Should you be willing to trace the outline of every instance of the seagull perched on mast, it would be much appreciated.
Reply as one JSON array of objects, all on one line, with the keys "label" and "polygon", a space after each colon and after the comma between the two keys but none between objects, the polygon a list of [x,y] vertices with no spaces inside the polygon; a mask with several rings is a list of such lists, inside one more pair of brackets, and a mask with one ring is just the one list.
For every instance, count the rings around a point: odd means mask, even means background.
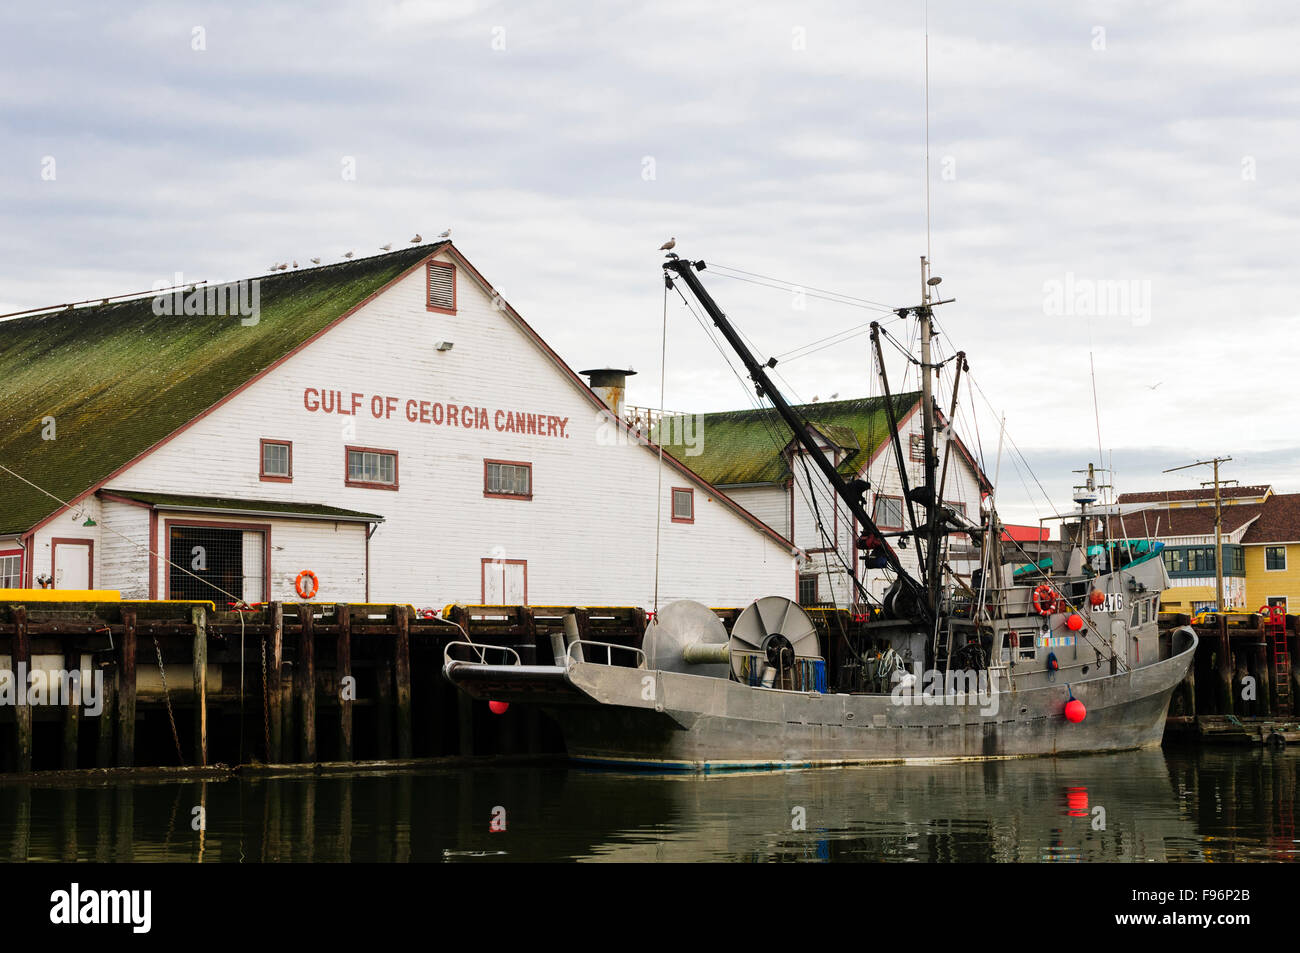
[{"label": "seagull perched on mast", "polygon": [[667,242],[660,246],[660,250],[670,251],[676,246],[675,237],[671,237]]}]

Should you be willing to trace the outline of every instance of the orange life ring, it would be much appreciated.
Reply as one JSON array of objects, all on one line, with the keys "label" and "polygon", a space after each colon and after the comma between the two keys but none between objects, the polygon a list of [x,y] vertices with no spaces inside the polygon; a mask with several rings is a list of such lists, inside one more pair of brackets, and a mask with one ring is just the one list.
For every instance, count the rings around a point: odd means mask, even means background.
[{"label": "orange life ring", "polygon": [[1046,584],[1041,584],[1035,587],[1032,596],[1032,606],[1041,616],[1049,616],[1055,612],[1059,597],[1053,588]]},{"label": "orange life ring", "polygon": [[[300,598],[307,600],[313,599],[319,590],[319,582],[318,578],[314,572],[310,570],[303,570],[297,576],[295,582],[295,589]],[[304,591],[303,583],[304,579],[309,579],[311,583],[310,591]]]}]

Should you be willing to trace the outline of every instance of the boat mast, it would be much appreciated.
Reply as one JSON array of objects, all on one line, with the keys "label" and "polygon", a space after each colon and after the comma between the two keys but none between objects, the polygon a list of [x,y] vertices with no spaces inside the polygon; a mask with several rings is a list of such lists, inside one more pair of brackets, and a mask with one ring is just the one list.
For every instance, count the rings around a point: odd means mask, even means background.
[{"label": "boat mast", "polygon": [[936,469],[937,455],[935,444],[936,414],[933,396],[931,343],[932,339],[932,314],[930,300],[931,279],[929,273],[929,262],[926,256],[921,256],[921,305],[916,312],[920,326],[922,400],[924,455],[924,480],[927,523],[924,578],[927,588],[927,602],[933,613],[937,612],[939,595],[938,567],[940,519]]},{"label": "boat mast", "polygon": [[799,417],[768,377],[766,368],[776,367],[776,359],[771,357],[765,365],[758,361],[699,279],[696,271],[705,269],[704,261],[692,262],[670,253],[663,266],[670,283],[674,274],[684,282],[744,364],[759,396],[768,399],[807,453],[822,472],[835,492],[856,518],[873,555],[878,555],[896,575],[899,583],[910,593],[926,622],[933,620],[926,597],[926,587],[906,570],[894,549],[885,541],[881,531],[867,510],[864,500],[865,483],[856,480],[851,484],[842,477],[812,435],[807,422]]}]

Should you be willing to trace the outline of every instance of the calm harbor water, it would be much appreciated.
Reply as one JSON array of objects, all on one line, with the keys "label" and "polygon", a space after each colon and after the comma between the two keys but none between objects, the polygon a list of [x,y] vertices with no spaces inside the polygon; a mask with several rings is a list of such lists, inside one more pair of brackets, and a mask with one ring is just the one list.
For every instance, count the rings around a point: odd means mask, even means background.
[{"label": "calm harbor water", "polygon": [[[661,861],[902,861],[906,862],[1031,861],[1295,861],[1300,855],[1296,818],[1300,808],[1300,751],[1180,748],[1091,757],[935,766],[892,766],[699,776],[612,772],[549,763],[337,776],[63,786],[0,784],[0,857],[13,861],[343,862],[374,861],[486,862],[572,860]],[[193,829],[201,806],[205,830]]]}]

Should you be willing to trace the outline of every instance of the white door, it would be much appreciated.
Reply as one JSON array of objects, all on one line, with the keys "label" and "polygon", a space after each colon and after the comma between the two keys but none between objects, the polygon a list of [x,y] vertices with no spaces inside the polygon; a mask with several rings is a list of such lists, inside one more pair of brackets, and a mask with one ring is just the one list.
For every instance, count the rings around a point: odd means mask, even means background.
[{"label": "white door", "polygon": [[53,544],[54,554],[54,567],[53,571],[54,588],[80,590],[91,589],[91,543],[77,543],[57,542]]},{"label": "white door", "polygon": [[482,597],[484,605],[527,605],[526,560],[493,560],[483,559],[482,564]]},{"label": "white door", "polygon": [[512,605],[527,605],[526,578],[526,563],[518,561],[505,564],[504,569],[505,604]]}]

